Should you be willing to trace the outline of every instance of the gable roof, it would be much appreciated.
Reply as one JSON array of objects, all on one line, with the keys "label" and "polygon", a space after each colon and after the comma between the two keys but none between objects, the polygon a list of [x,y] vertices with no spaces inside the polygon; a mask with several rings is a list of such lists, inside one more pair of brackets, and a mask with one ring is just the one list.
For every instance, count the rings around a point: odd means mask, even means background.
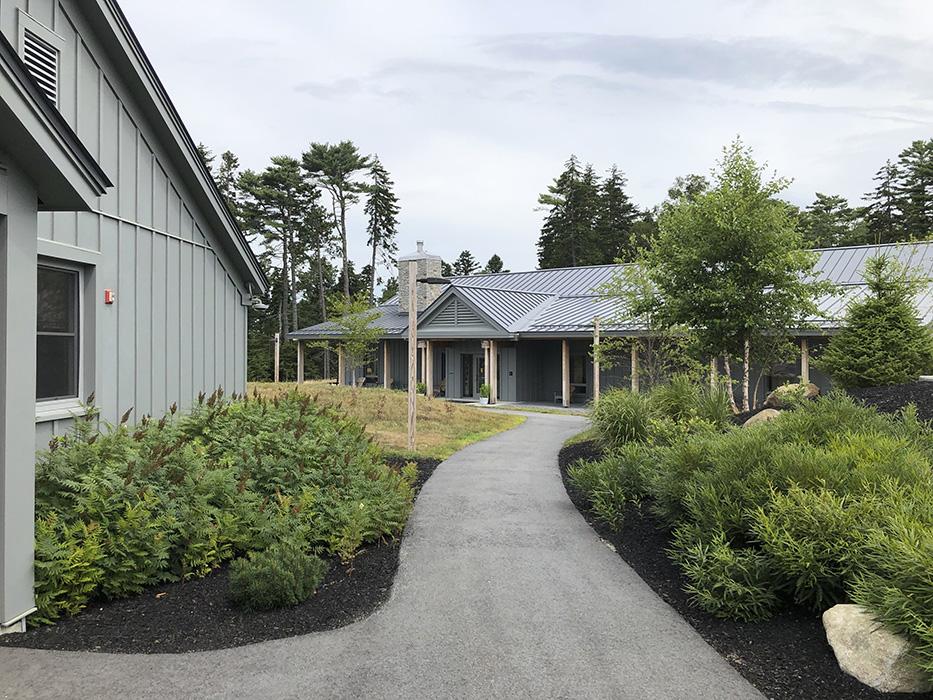
[{"label": "gable roof", "polygon": [[[623,269],[623,264],[456,277],[435,302],[419,315],[419,337],[431,339],[432,331],[421,324],[429,323],[438,308],[454,295],[467,300],[489,320],[513,338],[592,335],[595,318],[612,319],[621,311],[619,300],[602,295],[600,289]],[[840,293],[818,299],[819,314],[806,322],[814,328],[802,332],[819,334],[836,330],[848,304],[868,292],[863,278],[865,261],[881,253],[892,255],[903,264],[933,279],[933,242],[921,242],[826,249],[816,250],[820,257],[814,269],[818,276],[840,286]],[[397,295],[378,308],[381,314],[377,324],[387,330],[385,337],[404,337],[407,332],[408,316],[400,311]],[[321,324],[289,334],[292,339],[338,339],[339,335],[335,324]],[[933,323],[933,282],[914,298],[923,323]],[[646,330],[634,322],[603,325],[605,334],[636,335]],[[442,337],[452,337],[448,331]]]},{"label": "gable roof", "polygon": [[128,84],[134,88],[134,93],[154,129],[161,137],[203,214],[215,230],[220,234],[221,244],[231,257],[244,281],[256,286],[258,292],[266,292],[269,283],[249,244],[226,205],[215,182],[198,154],[195,144],[135,34],[116,0],[76,0],[101,42],[116,59],[115,64]]},{"label": "gable roof", "polygon": [[6,37],[0,33],[0,146],[16,160],[18,167],[25,171],[37,188],[41,210],[87,211],[92,207],[94,199],[104,193],[112,184],[105,173],[60,113],[45,96]]}]

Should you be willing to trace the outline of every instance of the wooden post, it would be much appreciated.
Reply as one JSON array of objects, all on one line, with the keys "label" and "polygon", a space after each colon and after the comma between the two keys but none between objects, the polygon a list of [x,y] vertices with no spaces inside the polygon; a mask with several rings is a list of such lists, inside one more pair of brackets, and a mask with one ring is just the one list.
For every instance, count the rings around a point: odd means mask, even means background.
[{"label": "wooden post", "polygon": [[346,359],[344,350],[341,345],[338,349],[338,372],[337,385],[342,386],[346,384]]},{"label": "wooden post", "polygon": [[303,384],[305,380],[305,345],[304,341],[300,340],[298,341],[297,362],[297,384]]},{"label": "wooden post", "polygon": [[640,389],[640,379],[639,375],[640,371],[639,364],[639,357],[637,340],[633,339],[631,354],[631,391],[634,393],[639,393]]},{"label": "wooden post", "polygon": [[280,378],[280,333],[276,332],[274,338],[274,382],[279,384]]},{"label": "wooden post", "polygon": [[385,340],[383,343],[383,383],[384,389],[391,389],[391,379],[389,373],[390,360],[389,349],[389,341]]},{"label": "wooden post", "polygon": [[410,451],[414,451],[416,442],[417,379],[417,261],[409,261],[408,266],[409,304],[408,363],[408,426],[407,446]]},{"label": "wooden post", "polygon": [[598,402],[600,397],[601,385],[599,352],[600,344],[600,321],[597,317],[594,321],[593,361],[593,401]]},{"label": "wooden post", "polygon": [[431,341],[425,341],[425,347],[424,354],[425,360],[423,369],[426,388],[426,394],[429,398],[434,396],[433,356],[433,350]]},{"label": "wooden post", "polygon": [[498,349],[496,341],[490,341],[490,366],[487,372],[488,376],[488,383],[490,387],[490,392],[489,401],[490,405],[496,405],[498,398]]},{"label": "wooden post", "polygon": [[569,340],[562,340],[562,405],[566,408],[571,406],[571,398],[570,365],[570,347]]},{"label": "wooden post", "polygon": [[801,382],[805,384],[810,384],[810,359],[808,341],[806,338],[802,338],[800,342],[801,356]]}]

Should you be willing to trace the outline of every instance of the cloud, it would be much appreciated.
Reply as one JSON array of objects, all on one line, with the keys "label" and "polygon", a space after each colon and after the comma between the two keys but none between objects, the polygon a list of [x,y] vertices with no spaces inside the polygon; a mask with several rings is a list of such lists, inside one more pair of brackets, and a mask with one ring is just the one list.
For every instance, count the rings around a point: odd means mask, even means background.
[{"label": "cloud", "polygon": [[748,38],[725,40],[691,37],[663,37],[570,33],[518,34],[480,40],[479,46],[494,55],[505,59],[539,63],[572,62],[596,67],[610,74],[627,74],[652,79],[700,81],[745,88],[782,84],[827,86],[848,82],[862,82],[874,76],[895,70],[892,60],[878,56],[848,60],[810,49],[781,38]]},{"label": "cloud", "polygon": [[448,93],[467,94],[471,97],[480,98],[500,97],[507,99],[523,99],[526,94],[522,89],[522,85],[533,78],[533,73],[526,70],[516,70],[463,62],[436,61],[428,59],[400,58],[386,63],[365,75],[357,77],[346,77],[328,82],[305,82],[296,86],[296,90],[322,100],[363,96],[372,96],[406,100],[415,99]]}]

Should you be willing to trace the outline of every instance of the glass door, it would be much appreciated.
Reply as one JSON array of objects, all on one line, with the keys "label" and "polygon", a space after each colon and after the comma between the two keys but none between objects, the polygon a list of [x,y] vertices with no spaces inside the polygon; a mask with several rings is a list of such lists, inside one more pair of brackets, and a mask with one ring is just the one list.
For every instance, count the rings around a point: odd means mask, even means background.
[{"label": "glass door", "polygon": [[461,377],[462,381],[461,394],[463,398],[470,398],[474,396],[474,356],[471,354],[461,354]]}]

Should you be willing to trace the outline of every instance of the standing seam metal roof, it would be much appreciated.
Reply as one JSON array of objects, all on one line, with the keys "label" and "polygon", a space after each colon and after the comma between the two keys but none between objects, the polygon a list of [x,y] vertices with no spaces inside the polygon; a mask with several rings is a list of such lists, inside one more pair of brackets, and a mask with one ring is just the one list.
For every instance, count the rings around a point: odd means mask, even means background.
[{"label": "standing seam metal roof", "polygon": [[[621,312],[620,301],[600,295],[600,288],[623,269],[622,265],[553,269],[524,272],[490,274],[451,278],[451,286],[510,333],[524,335],[592,332],[594,318],[611,319]],[[892,255],[902,264],[933,281],[933,242],[912,243],[839,248],[816,250],[820,257],[814,268],[816,276],[843,287],[839,293],[818,300],[819,314],[807,322],[824,330],[837,329],[848,304],[866,293],[863,276],[865,261],[881,253]],[[386,329],[386,336],[402,336],[407,330],[408,316],[400,311],[397,296],[378,308],[382,315],[373,325]],[[933,323],[933,282],[914,297],[920,317],[925,324]],[[330,322],[289,334],[292,339],[335,337],[336,326]],[[631,333],[644,330],[636,324],[624,322],[605,326],[605,333]]]}]

